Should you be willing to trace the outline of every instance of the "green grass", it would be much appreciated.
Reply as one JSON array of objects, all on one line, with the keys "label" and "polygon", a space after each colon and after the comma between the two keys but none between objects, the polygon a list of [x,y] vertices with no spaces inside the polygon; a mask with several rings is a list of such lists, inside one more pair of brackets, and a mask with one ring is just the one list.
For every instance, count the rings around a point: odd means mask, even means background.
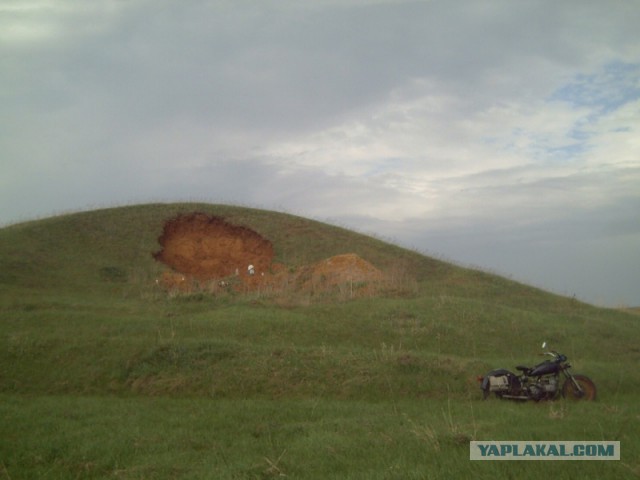
[{"label": "green grass", "polygon": [[[245,400],[83,396],[2,396],[0,409],[6,422],[2,428],[1,467],[12,478],[213,478],[220,479],[289,477],[314,479],[499,478],[533,479],[550,475],[559,479],[588,478],[635,478],[638,472],[639,441],[636,428],[639,411],[634,397],[619,398],[614,405],[608,402],[586,404],[511,404],[494,401],[447,399],[399,400],[395,402],[343,401],[319,397],[305,400]],[[469,443],[471,439],[514,440],[553,440],[567,438],[585,440],[620,439],[624,460],[617,462],[469,462]]]},{"label": "green grass", "polygon": [[[488,274],[455,266],[347,230],[284,214],[229,206],[174,204],[115,208],[58,217],[0,228],[0,478],[278,478],[521,478],[638,478],[640,474],[638,319],[636,312],[598,308]],[[348,301],[336,291],[319,297],[290,291],[274,297],[263,293],[166,296],[152,281],[164,268],[152,259],[164,221],[178,213],[196,210],[222,216],[232,223],[248,226],[273,241],[277,260],[294,269],[336,254],[354,252],[385,271],[402,274],[378,296]],[[482,402],[475,377],[493,368],[537,362],[542,339],[569,356],[576,372],[586,374],[597,383],[599,401],[587,404],[565,402],[516,404],[494,400]],[[469,440],[621,440],[621,462],[469,462]]]}]

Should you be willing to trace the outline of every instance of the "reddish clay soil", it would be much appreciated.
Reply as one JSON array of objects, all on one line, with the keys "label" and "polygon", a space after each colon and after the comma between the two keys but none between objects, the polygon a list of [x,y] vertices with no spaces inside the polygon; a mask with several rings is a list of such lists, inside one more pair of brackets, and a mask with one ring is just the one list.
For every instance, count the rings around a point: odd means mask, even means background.
[{"label": "reddish clay soil", "polygon": [[323,285],[327,287],[349,283],[355,284],[383,279],[383,273],[370,263],[353,253],[349,253],[331,257],[315,264],[310,267],[307,275],[303,275],[306,279],[305,284]]},{"label": "reddish clay soil", "polygon": [[[167,221],[158,240],[163,249],[153,254],[154,258],[170,267],[172,271],[164,273],[155,281],[167,291],[184,292],[207,289],[214,293],[231,285],[251,290],[259,289],[270,293],[301,291],[320,293],[347,285],[351,295],[355,290],[359,294],[370,294],[373,286],[383,280],[382,272],[354,253],[338,255],[294,271],[283,265],[273,263],[274,251],[271,242],[249,228],[230,224],[221,218],[198,213],[180,215]],[[253,265],[255,274],[249,275],[248,266]]]},{"label": "reddish clay soil", "polygon": [[163,249],[153,255],[155,259],[164,263],[175,271],[201,281],[222,278],[237,274],[242,276],[248,274],[248,266],[253,264],[256,274],[269,271],[274,255],[272,243],[249,228],[232,225],[221,218],[198,213],[180,215],[166,222],[162,234],[158,240]]}]

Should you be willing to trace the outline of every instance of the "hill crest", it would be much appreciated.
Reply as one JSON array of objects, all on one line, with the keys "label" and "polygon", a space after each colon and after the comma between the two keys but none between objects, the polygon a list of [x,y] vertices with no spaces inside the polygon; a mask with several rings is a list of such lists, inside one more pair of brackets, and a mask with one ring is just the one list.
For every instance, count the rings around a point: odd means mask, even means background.
[{"label": "hill crest", "polygon": [[[384,288],[363,288],[367,295],[378,294],[396,296],[416,295],[427,291],[430,295],[503,298],[506,303],[524,299],[527,303],[549,304],[561,297],[485,272],[464,268],[343,228],[285,213],[236,206],[195,203],[171,203],[127,206],[74,213],[0,228],[0,283],[10,287],[57,291],[111,291],[119,289],[127,294],[152,294],[158,280],[166,270],[182,275],[193,276],[196,281],[213,280],[217,282],[237,272],[246,279],[249,264],[259,273],[270,272],[280,283],[277,289],[271,284],[270,293],[290,285],[292,272],[304,298],[291,299],[296,303],[318,299],[327,300],[353,298],[353,285],[373,284],[384,278]],[[342,270],[347,265],[358,270],[350,278],[326,272],[332,257],[341,258]],[[228,250],[223,257],[207,254],[206,244]],[[214,240],[206,232],[213,227],[227,233]],[[204,274],[198,265],[205,263],[217,275]],[[168,261],[167,244],[174,245],[173,260]],[[219,294],[220,289],[210,288],[210,293]],[[269,289],[261,289],[260,293],[266,295]],[[345,260],[347,254],[352,256],[350,262]],[[576,302],[562,298],[562,302]]]}]

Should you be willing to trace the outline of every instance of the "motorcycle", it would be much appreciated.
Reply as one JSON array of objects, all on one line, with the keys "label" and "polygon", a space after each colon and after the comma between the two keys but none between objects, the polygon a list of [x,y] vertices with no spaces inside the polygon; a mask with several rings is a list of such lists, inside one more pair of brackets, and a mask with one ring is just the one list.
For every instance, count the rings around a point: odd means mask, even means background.
[{"label": "motorcycle", "polygon": [[[483,399],[487,399],[493,392],[497,398],[515,400],[556,400],[561,393],[564,398],[576,400],[594,400],[596,396],[596,386],[591,379],[583,375],[575,375],[570,372],[571,365],[566,356],[555,351],[547,351],[543,354],[553,357],[532,367],[522,366],[515,366],[521,374],[517,374],[505,369],[498,369],[490,371],[484,376],[478,377],[483,395]],[[560,386],[561,374],[564,379],[564,383]],[[546,349],[546,341],[541,348]]]}]

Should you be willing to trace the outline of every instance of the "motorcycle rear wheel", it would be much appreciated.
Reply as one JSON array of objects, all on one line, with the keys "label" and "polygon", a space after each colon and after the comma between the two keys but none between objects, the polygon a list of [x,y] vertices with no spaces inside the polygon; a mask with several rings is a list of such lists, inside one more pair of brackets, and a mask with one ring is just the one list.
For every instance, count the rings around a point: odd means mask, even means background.
[{"label": "motorcycle rear wheel", "polygon": [[565,381],[563,386],[562,393],[564,398],[572,400],[595,400],[597,391],[596,387],[593,381],[584,375],[572,375],[583,391],[581,392],[577,389],[570,378]]}]

